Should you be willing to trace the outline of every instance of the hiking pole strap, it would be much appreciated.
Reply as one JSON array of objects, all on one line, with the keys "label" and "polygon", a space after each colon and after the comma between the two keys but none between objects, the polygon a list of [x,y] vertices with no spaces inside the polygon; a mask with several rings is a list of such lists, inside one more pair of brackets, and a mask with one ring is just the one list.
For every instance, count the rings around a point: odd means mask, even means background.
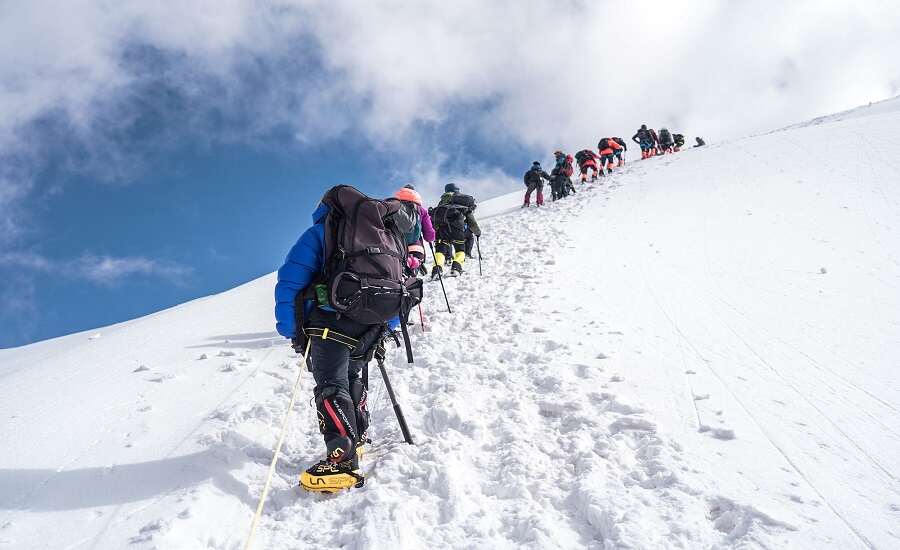
[{"label": "hiking pole strap", "polygon": [[410,432],[401,408],[397,402],[396,397],[388,376],[383,360],[378,361],[380,371],[387,391],[390,399],[403,436],[406,443],[414,445]]}]

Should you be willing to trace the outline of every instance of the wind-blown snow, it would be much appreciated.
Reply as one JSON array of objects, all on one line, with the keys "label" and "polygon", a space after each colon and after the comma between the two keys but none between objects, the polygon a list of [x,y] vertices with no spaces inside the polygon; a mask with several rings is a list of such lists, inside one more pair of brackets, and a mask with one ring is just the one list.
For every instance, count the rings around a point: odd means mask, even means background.
[{"label": "wind-blown snow", "polygon": [[[396,352],[389,370],[418,445],[404,445],[376,369],[372,371],[373,445],[363,463],[366,487],[334,496],[306,494],[296,487],[298,473],[323,452],[309,398],[314,383],[306,373],[255,548],[722,548],[894,548],[900,546],[900,268],[898,250],[900,108],[894,101],[865,116],[839,116],[765,135],[630,164],[624,172],[543,209],[518,210],[519,193],[482,203],[484,277],[470,260],[465,277],[446,281],[455,314],[446,314],[439,286],[430,283],[424,309],[427,333],[414,326],[416,365],[408,366]],[[272,275],[220,295],[208,297],[139,320],[0,352],[0,548],[241,548],[298,367],[295,355],[272,330]]]}]

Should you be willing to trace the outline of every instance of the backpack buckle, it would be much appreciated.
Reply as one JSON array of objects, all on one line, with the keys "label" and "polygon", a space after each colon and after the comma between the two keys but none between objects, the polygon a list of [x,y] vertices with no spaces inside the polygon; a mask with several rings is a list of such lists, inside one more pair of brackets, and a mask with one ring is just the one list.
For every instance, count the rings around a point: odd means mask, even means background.
[{"label": "backpack buckle", "polygon": [[371,255],[375,254],[379,254],[382,252],[381,248],[372,246],[374,247],[368,247],[366,248],[366,252]]}]

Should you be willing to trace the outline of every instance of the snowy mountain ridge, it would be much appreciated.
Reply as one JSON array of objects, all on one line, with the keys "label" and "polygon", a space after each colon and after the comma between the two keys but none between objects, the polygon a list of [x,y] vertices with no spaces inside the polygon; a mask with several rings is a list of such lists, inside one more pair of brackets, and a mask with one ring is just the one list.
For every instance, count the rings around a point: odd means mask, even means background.
[{"label": "snowy mountain ridge", "polygon": [[[418,445],[404,445],[376,370],[372,375],[373,446],[363,465],[366,487],[334,496],[305,494],[296,487],[298,473],[323,452],[306,373],[255,547],[274,548],[890,548],[900,546],[900,374],[900,274],[898,226],[900,165],[892,147],[900,138],[900,101],[890,100],[866,117],[842,117],[646,161],[633,161],[613,177],[544,208],[519,210],[520,193],[482,202],[484,277],[470,261],[465,277],[446,281],[455,313],[447,315],[439,286],[427,286],[425,332],[414,326],[415,366],[395,352],[389,370]],[[272,328],[272,274],[222,294],[193,301],[145,318],[0,352],[0,441],[0,548],[242,548],[298,368],[296,356]]]}]

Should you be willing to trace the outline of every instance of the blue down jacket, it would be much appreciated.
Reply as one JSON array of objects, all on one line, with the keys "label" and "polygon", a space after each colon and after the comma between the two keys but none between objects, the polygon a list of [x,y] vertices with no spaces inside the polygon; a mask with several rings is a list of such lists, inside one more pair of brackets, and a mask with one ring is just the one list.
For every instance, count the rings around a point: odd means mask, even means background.
[{"label": "blue down jacket", "polygon": [[312,215],[313,225],[304,232],[290,250],[283,265],[278,270],[275,291],[275,307],[276,329],[279,334],[287,338],[293,338],[297,331],[295,320],[295,299],[297,294],[305,289],[321,272],[324,262],[324,221],[330,209],[324,204],[320,203]]}]

